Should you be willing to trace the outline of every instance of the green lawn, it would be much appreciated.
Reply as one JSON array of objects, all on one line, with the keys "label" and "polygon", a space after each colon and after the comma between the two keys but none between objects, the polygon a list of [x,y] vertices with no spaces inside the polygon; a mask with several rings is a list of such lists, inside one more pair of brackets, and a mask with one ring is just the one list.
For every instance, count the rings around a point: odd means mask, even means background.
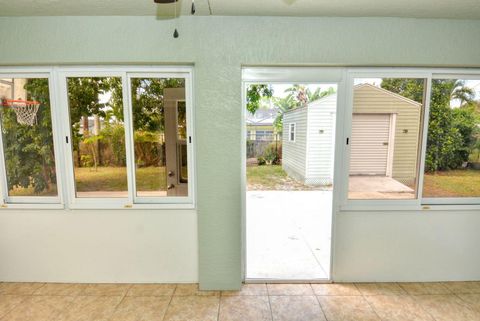
[{"label": "green lawn", "polygon": [[[78,192],[101,191],[127,191],[127,172],[125,167],[98,167],[96,172],[93,168],[76,168],[75,171],[76,187]],[[143,167],[136,170],[136,187],[138,191],[151,191],[166,190],[166,182],[165,167]]]},{"label": "green lawn", "polygon": [[[423,197],[480,197],[480,170],[455,170],[425,174]],[[98,191],[127,191],[126,167],[99,167],[96,172],[91,168],[75,168],[75,174],[77,191],[81,192]],[[306,186],[290,177],[285,173],[280,165],[251,166],[247,167],[248,190],[302,190],[325,189],[321,187]],[[153,191],[166,190],[166,176],[164,167],[144,167],[136,170],[137,191]],[[16,188],[8,194],[12,196],[34,196],[33,188]],[[56,187],[52,186],[51,191],[45,191],[37,196],[43,196],[56,195]]]},{"label": "green lawn", "polygon": [[423,193],[424,197],[480,197],[480,170],[467,169],[465,170],[454,170],[425,174],[424,179],[424,189]]},{"label": "green lawn", "polygon": [[[127,179],[125,167],[98,167],[96,172],[93,168],[75,168],[75,174],[76,186],[77,192],[104,191],[127,191]],[[166,190],[166,176],[164,167],[144,167],[137,169],[136,174],[137,191],[153,191]],[[16,188],[8,193],[11,196],[53,196],[57,195],[56,186],[53,186],[49,191],[45,191],[39,194],[35,194],[32,187],[26,188]]]}]

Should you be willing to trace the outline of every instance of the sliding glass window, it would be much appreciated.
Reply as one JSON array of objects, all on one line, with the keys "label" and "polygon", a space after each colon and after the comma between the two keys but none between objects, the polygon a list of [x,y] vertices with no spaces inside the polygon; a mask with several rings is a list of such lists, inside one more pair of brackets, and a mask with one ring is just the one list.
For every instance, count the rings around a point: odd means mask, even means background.
[{"label": "sliding glass window", "polygon": [[106,197],[111,198],[128,197],[127,170],[125,139],[124,109],[122,94],[122,79],[118,77],[70,77],[66,78],[70,123],[71,149],[74,173],[75,196],[79,198],[93,198]]},{"label": "sliding glass window", "polygon": [[421,134],[426,84],[426,79],[420,78],[399,78],[380,77],[376,78],[355,78],[353,89],[353,105],[351,119],[351,134],[349,140],[350,155],[349,162],[349,170],[348,199],[357,200],[394,200],[413,199],[417,198],[418,171],[420,159]]},{"label": "sliding glass window", "polygon": [[188,196],[188,159],[187,136],[187,118],[185,78],[168,78],[154,77],[142,78],[132,77],[130,79],[132,106],[132,115],[134,146],[135,184],[136,197],[152,198],[159,197],[175,197]]},{"label": "sliding glass window", "polygon": [[423,197],[431,203],[437,203],[443,199],[448,199],[451,204],[456,199],[480,198],[480,77],[444,76],[434,77],[432,81],[425,161],[423,192]]},{"label": "sliding glass window", "polygon": [[52,119],[52,111],[50,99],[49,75],[28,76],[0,75],[0,125],[1,129],[0,138],[1,143],[0,150],[2,156],[0,162],[2,181],[3,199],[4,203],[42,203],[59,202],[58,195],[57,176]]}]

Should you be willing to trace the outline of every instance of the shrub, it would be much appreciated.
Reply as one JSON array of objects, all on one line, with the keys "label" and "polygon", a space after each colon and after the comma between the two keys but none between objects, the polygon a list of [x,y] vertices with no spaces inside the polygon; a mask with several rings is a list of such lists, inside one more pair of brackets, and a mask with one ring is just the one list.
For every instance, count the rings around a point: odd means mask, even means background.
[{"label": "shrub", "polygon": [[257,163],[259,166],[267,164],[266,163],[266,161],[264,157],[260,156],[257,158]]},{"label": "shrub", "polygon": [[268,164],[269,165],[278,163],[280,160],[277,148],[278,147],[274,145],[276,144],[270,144],[265,150],[263,156],[263,157],[265,160],[266,164]]}]

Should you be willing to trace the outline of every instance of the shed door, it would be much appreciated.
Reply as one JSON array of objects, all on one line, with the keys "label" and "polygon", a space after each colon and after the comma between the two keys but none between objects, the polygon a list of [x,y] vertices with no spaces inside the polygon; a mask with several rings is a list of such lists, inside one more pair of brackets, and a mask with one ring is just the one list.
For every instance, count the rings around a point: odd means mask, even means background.
[{"label": "shed door", "polygon": [[351,150],[350,175],[382,175],[386,176],[388,160],[390,124],[390,114],[354,114],[352,121]]}]

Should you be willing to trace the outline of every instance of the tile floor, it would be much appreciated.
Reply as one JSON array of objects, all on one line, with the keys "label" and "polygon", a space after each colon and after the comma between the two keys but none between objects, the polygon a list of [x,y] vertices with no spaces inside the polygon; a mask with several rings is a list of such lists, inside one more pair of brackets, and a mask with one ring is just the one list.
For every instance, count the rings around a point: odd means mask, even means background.
[{"label": "tile floor", "polygon": [[175,321],[338,321],[371,321],[378,320],[411,321],[415,320],[444,321],[480,321],[480,282],[448,282],[444,283],[370,283],[346,284],[247,284],[239,291],[199,291],[196,284],[65,284],[43,283],[0,283],[0,321]]}]

